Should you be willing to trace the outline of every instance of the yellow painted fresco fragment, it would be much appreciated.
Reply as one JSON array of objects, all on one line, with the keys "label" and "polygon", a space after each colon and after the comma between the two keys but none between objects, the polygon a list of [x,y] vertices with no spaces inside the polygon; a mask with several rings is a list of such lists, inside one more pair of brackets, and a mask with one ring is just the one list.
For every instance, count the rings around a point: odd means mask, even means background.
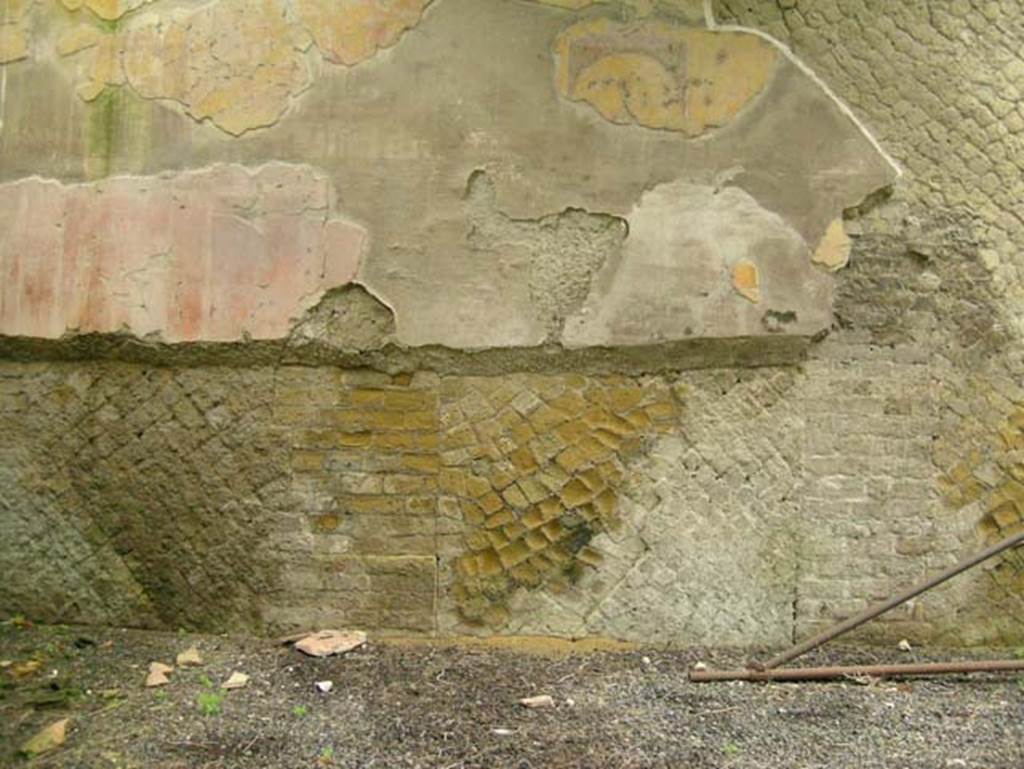
[{"label": "yellow painted fresco fragment", "polygon": [[25,29],[19,25],[10,25],[0,26],[0,64],[5,64],[27,58],[29,50],[27,33]]},{"label": "yellow painted fresco fragment", "polygon": [[[308,58],[312,43],[327,61],[351,66],[371,57],[381,49],[394,45],[405,31],[417,23],[430,0],[219,0],[192,8],[155,6],[153,12],[112,33],[83,25],[64,34],[58,41],[57,52],[65,56],[92,49],[77,64],[82,80],[76,88],[81,98],[93,101],[109,85],[126,83],[143,98],[176,101],[193,119],[207,120],[233,136],[275,123],[307,86],[314,71]],[[151,0],[143,0],[61,0],[70,10],[88,9],[98,17],[113,20]]]},{"label": "yellow painted fresco fragment", "polygon": [[57,53],[62,56],[67,56],[97,45],[103,36],[103,32],[96,27],[88,24],[82,24],[71,28],[62,33],[57,42]]},{"label": "yellow painted fresco fragment", "polygon": [[760,302],[761,296],[759,272],[757,266],[751,261],[744,259],[735,265],[732,272],[732,282],[735,289],[740,295],[755,304]]},{"label": "yellow painted fresco fragment", "polygon": [[588,103],[611,122],[678,131],[695,137],[728,123],[765,88],[776,68],[780,54],[770,43],[755,35],[739,32],[721,32],[654,21],[619,23],[603,18],[580,21],[563,32],[555,41],[556,89],[568,100]]},{"label": "yellow painted fresco fragment", "polygon": [[616,123],[635,123],[649,127],[681,130],[684,123],[684,109],[679,86],[657,60],[643,54],[626,53],[606,56],[583,69],[575,80],[571,94],[572,100],[589,102],[605,118]]},{"label": "yellow painted fresco fragment", "polygon": [[299,22],[306,28],[324,57],[329,61],[350,66],[370,58],[379,50],[394,45],[403,32],[417,24],[430,0],[393,0],[389,2],[380,0],[296,0],[295,7]]},{"label": "yellow painted fresco fragment", "polygon": [[100,18],[107,21],[113,21],[153,0],[62,0],[63,6],[72,11],[78,11],[84,7]]}]

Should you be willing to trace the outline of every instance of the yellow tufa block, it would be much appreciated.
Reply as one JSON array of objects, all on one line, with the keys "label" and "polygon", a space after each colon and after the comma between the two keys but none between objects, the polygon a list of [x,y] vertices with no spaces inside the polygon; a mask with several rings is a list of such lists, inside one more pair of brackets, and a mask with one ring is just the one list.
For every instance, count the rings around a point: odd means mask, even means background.
[{"label": "yellow tufa block", "polygon": [[473,502],[466,500],[461,500],[460,506],[464,520],[468,523],[474,525],[479,525],[483,523],[486,518],[486,515],[479,505]]},{"label": "yellow tufa block", "polygon": [[595,549],[589,546],[585,546],[581,550],[577,552],[576,557],[579,561],[592,567],[597,568],[604,560],[604,555]]},{"label": "yellow tufa block", "polygon": [[577,477],[571,481],[562,488],[559,497],[567,508],[574,508],[587,503],[593,498],[593,491]]},{"label": "yellow tufa block", "polygon": [[588,458],[577,448],[570,446],[555,457],[555,462],[568,473],[573,473],[589,462]]},{"label": "yellow tufa block", "polygon": [[536,528],[542,525],[546,519],[540,508],[538,506],[534,506],[524,513],[520,520],[522,524],[531,529]]},{"label": "yellow tufa block", "polygon": [[495,576],[499,574],[503,571],[503,567],[496,551],[492,550],[487,550],[475,556],[477,559],[478,571],[481,576]]},{"label": "yellow tufa block", "polygon": [[503,501],[497,494],[492,491],[478,499],[478,503],[483,511],[488,515],[492,515],[503,508]]},{"label": "yellow tufa block", "polygon": [[531,555],[531,551],[525,542],[520,540],[499,551],[497,555],[502,565],[506,570],[526,560]]},{"label": "yellow tufa block", "polygon": [[486,528],[491,529],[502,527],[515,521],[514,515],[508,509],[503,509],[491,515],[487,518],[484,524]]}]

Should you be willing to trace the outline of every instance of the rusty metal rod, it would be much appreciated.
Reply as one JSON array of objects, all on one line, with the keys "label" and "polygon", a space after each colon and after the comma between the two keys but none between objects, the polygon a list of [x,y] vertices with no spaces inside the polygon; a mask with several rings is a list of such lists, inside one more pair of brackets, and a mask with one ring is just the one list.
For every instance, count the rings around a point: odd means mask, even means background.
[{"label": "rusty metal rod", "polygon": [[978,564],[1014,547],[1024,544],[1024,532],[1020,532],[953,566],[926,581],[835,625],[827,630],[782,652],[756,667],[766,669],[775,668],[798,657],[892,609],[973,567]]},{"label": "rusty metal rod", "polygon": [[1024,671],[1024,660],[990,660],[982,661],[895,664],[889,665],[863,665],[797,668],[782,668],[767,670],[690,670],[689,680],[693,682],[738,681],[789,681],[837,679],[848,677],[878,677],[882,678],[908,676],[985,672]]}]

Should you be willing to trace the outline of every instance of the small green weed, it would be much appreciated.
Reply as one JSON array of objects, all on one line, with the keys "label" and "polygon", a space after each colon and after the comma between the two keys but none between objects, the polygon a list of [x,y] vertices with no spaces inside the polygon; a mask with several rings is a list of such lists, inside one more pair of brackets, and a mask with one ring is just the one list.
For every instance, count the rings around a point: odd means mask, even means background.
[{"label": "small green weed", "polygon": [[297,717],[303,717],[308,715],[308,707],[304,705],[297,705],[292,708],[292,714]]},{"label": "small green weed", "polygon": [[199,694],[197,702],[199,709],[204,716],[215,716],[221,714],[221,704],[225,695],[217,692],[203,692]]}]

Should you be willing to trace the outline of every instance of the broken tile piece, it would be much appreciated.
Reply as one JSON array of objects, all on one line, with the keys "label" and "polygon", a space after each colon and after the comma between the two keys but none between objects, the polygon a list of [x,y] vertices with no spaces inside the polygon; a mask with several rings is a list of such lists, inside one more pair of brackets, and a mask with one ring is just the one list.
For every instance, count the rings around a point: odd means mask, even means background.
[{"label": "broken tile piece", "polygon": [[169,683],[168,675],[175,671],[173,667],[160,662],[151,662],[145,684],[146,687],[156,687],[165,685]]},{"label": "broken tile piece", "polygon": [[194,666],[199,666],[204,663],[196,646],[193,646],[178,654],[176,660],[177,665],[181,667]]},{"label": "broken tile piece", "polygon": [[553,698],[549,695],[540,695],[536,696],[528,697],[519,700],[519,704],[529,709],[535,709],[551,707],[555,705]]},{"label": "broken tile piece", "polygon": [[67,729],[70,719],[65,718],[55,722],[39,732],[21,746],[21,752],[30,757],[55,749],[65,742]]},{"label": "broken tile piece", "polygon": [[230,690],[242,688],[246,686],[250,679],[248,675],[242,672],[234,671],[220,686],[221,689]]},{"label": "broken tile piece", "polygon": [[346,652],[365,644],[367,637],[365,633],[360,631],[350,631],[346,632],[335,630],[322,630],[307,636],[295,643],[295,648],[310,656],[323,657]]}]

